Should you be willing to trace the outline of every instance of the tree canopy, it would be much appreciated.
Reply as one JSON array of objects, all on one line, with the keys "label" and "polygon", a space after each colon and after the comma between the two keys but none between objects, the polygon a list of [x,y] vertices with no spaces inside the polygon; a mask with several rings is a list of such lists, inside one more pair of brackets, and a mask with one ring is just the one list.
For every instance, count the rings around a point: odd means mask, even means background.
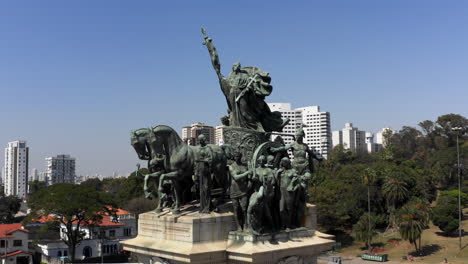
[{"label": "tree canopy", "polygon": [[54,218],[66,227],[66,238],[64,241],[69,248],[70,256],[74,261],[76,245],[82,240],[84,235],[80,230],[80,226],[87,225],[101,221],[102,217],[102,212],[108,212],[114,205],[109,196],[104,193],[94,190],[86,186],[62,183],[49,186],[41,189],[30,197],[29,204],[32,210],[32,215],[39,217],[46,215],[53,215]]}]

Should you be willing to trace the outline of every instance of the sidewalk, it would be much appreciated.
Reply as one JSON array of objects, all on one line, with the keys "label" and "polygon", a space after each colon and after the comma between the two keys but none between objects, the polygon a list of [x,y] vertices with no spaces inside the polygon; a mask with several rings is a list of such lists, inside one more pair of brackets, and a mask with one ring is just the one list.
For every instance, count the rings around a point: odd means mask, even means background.
[{"label": "sidewalk", "polygon": [[[362,260],[361,258],[355,257],[342,257],[342,264],[375,264],[379,263],[392,264],[397,264],[406,263],[406,264],[410,263],[421,264],[421,262],[397,261],[391,261],[381,262]],[[328,256],[319,256],[318,259],[317,264],[328,264],[329,258]]]}]

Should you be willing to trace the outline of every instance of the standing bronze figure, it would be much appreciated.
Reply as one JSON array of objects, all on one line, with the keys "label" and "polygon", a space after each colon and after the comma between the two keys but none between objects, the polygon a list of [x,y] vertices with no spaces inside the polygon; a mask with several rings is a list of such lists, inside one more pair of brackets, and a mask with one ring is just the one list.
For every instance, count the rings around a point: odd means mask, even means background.
[{"label": "standing bronze figure", "polygon": [[242,154],[239,152],[234,152],[234,162],[229,166],[230,178],[231,176],[230,196],[231,200],[232,200],[236,223],[237,227],[237,231],[242,231],[245,227],[246,216],[249,197],[248,197],[250,190],[249,177],[252,173],[248,168],[241,163],[242,158]]},{"label": "standing bronze figure", "polygon": [[211,191],[212,187],[211,170],[210,165],[213,160],[211,150],[207,146],[206,142],[205,135],[201,134],[198,138],[200,144],[195,154],[195,178],[199,180],[200,198],[200,213],[209,213],[211,208]]}]

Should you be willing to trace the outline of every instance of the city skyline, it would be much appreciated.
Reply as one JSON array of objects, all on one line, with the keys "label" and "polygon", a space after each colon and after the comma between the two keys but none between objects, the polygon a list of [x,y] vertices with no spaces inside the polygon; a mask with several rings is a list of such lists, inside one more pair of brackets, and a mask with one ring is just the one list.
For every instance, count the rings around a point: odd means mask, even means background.
[{"label": "city skyline", "polygon": [[110,175],[115,171],[124,174],[133,170],[139,161],[129,142],[130,130],[162,124],[169,125],[179,132],[184,125],[201,122],[215,127],[220,124],[219,118],[226,113],[226,107],[201,36],[200,27],[204,25],[218,48],[223,74],[229,74],[232,63],[240,61],[243,66],[253,65],[271,73],[274,90],[266,102],[290,102],[294,105],[319,105],[331,114],[331,130],[340,129],[344,123],[351,122],[362,130],[376,132],[385,127],[397,130],[404,125],[417,126],[418,122],[452,112],[468,116],[466,87],[468,64],[467,3],[438,3],[434,1],[394,1],[390,3],[377,3],[373,1],[358,1],[351,3],[301,3],[286,5],[282,2],[249,3],[249,9],[235,3],[185,3],[183,9],[176,3],[160,3],[143,1],[138,4],[111,1],[63,3],[59,1],[0,3],[0,32],[6,41],[0,42],[0,91],[2,95],[0,142],[4,148],[10,141],[25,140],[30,148],[29,167],[44,171],[44,158],[67,152],[78,160],[76,175]]}]

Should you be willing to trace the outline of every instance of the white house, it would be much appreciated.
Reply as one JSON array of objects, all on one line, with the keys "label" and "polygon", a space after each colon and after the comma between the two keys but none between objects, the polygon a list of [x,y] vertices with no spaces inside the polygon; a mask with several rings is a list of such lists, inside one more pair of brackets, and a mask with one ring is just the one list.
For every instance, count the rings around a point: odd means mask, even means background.
[{"label": "white house", "polygon": [[[99,223],[93,223],[89,225],[80,226],[80,230],[84,235],[84,239],[77,246],[75,252],[75,258],[80,259],[118,254],[122,249],[120,241],[136,237],[136,222],[135,215],[127,211],[121,209],[117,209],[116,216],[104,215],[102,221]],[[66,244],[62,241],[54,241],[37,245],[38,251],[42,253],[44,262],[48,257],[61,258],[68,257],[70,253]],[[62,240],[67,240],[65,233],[66,233],[66,226],[61,224],[60,236]],[[47,219],[51,218],[43,218]]]},{"label": "white house", "polygon": [[20,223],[15,224],[0,224],[0,258],[2,264],[32,264],[32,253],[28,251],[28,246],[29,242],[28,235],[28,230],[24,229]]}]

